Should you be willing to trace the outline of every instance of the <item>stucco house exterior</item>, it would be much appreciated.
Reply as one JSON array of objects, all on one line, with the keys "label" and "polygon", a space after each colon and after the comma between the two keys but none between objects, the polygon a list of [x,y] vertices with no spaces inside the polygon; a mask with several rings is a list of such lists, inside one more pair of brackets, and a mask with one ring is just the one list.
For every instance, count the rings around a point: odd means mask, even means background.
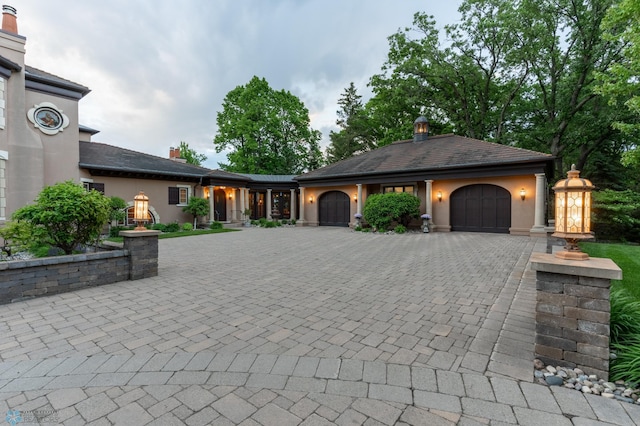
[{"label": "stucco house exterior", "polygon": [[[420,117],[415,122],[413,139],[401,141],[298,176],[279,176],[230,173],[187,164],[180,157],[179,149],[170,148],[168,159],[93,141],[98,131],[79,124],[79,101],[91,91],[86,87],[25,65],[25,38],[18,33],[15,9],[4,5],[2,28],[0,32],[0,226],[19,208],[32,202],[44,186],[71,179],[110,196],[118,196],[132,206],[134,196],[142,190],[149,198],[149,221],[153,223],[192,222],[192,217],[181,210],[192,196],[208,198],[211,214],[201,222],[241,223],[249,218],[296,219],[297,226],[350,226],[354,224],[354,214],[361,213],[368,194],[385,192],[409,192],[421,198],[421,213],[430,213],[436,231],[504,232],[521,235],[545,235],[546,171],[552,159],[550,155],[453,135],[429,136],[427,119]],[[133,216],[130,208],[126,224],[131,224]]]}]

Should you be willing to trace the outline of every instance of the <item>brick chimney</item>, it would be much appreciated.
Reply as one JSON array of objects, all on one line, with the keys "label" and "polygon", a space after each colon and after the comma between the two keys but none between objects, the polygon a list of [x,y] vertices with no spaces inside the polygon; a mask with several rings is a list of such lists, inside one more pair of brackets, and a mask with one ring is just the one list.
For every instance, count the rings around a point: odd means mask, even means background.
[{"label": "brick chimney", "polygon": [[16,15],[16,10],[14,7],[7,5],[2,5],[2,30],[9,33],[18,34],[17,20]]},{"label": "brick chimney", "polygon": [[175,147],[170,147],[170,154],[169,158],[174,161],[185,163],[186,163],[186,159],[182,159],[181,156],[180,149],[179,147],[173,148]]}]

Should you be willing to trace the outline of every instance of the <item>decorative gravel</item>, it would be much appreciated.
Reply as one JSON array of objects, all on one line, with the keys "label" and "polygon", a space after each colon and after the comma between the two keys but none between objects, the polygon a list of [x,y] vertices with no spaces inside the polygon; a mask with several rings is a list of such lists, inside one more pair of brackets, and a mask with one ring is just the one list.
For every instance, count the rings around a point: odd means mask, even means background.
[{"label": "decorative gravel", "polygon": [[589,394],[599,395],[604,397],[634,404],[640,405],[640,384],[636,383],[628,383],[623,381],[609,382],[599,378],[595,375],[586,375],[583,370],[577,368],[573,368],[546,366],[537,358],[534,362],[534,376],[536,382],[550,386],[560,386]]}]

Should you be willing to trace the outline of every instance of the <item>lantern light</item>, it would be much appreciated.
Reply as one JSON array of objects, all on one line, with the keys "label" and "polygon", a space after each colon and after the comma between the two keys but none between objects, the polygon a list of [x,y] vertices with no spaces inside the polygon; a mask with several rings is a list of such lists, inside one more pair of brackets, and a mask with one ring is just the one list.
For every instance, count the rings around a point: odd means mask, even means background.
[{"label": "lantern light", "polygon": [[520,196],[522,201],[524,201],[526,196],[526,192],[524,188],[523,187],[520,191]]},{"label": "lantern light", "polygon": [[591,193],[594,187],[590,181],[579,177],[579,172],[573,164],[567,178],[559,181],[553,188],[555,195],[555,231],[553,237],[562,238],[566,240],[565,250],[556,252],[555,257],[570,260],[585,260],[589,258],[588,254],[582,252],[578,245],[578,241],[593,239],[590,229],[591,211]]},{"label": "lantern light", "polygon": [[138,231],[145,230],[144,223],[148,221],[148,212],[149,198],[145,195],[143,191],[140,191],[139,194],[134,197],[134,220],[136,221],[137,225],[134,230]]},{"label": "lantern light", "polygon": [[441,191],[437,191],[436,196],[438,200],[438,202],[441,202],[442,200],[443,195]]}]

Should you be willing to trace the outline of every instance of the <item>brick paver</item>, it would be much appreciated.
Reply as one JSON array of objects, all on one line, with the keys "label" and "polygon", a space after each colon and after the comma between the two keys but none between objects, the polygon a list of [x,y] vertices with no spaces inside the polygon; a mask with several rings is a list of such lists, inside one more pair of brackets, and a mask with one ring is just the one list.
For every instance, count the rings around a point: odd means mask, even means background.
[{"label": "brick paver", "polygon": [[241,232],[160,241],[159,276],[0,306],[0,409],[52,411],[59,424],[241,424],[245,425],[324,424],[533,424],[543,418],[547,424],[635,424],[635,406],[534,385],[532,381],[535,280],[527,266],[530,253],[542,245],[529,237],[466,233],[385,235],[357,233],[341,228],[248,229]]}]

